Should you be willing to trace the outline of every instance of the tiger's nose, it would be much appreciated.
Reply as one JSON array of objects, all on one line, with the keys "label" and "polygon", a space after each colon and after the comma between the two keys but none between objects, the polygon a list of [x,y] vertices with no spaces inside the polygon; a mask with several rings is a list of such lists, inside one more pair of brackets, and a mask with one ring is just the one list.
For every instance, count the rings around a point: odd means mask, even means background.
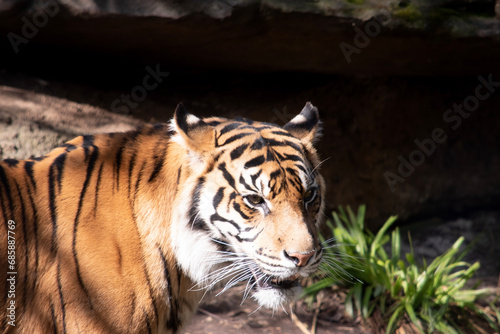
[{"label": "tiger's nose", "polygon": [[289,253],[285,250],[284,253],[285,257],[290,260],[298,267],[302,267],[306,265],[309,261],[316,251],[314,249],[313,251],[303,254],[305,253],[299,253],[295,252]]}]

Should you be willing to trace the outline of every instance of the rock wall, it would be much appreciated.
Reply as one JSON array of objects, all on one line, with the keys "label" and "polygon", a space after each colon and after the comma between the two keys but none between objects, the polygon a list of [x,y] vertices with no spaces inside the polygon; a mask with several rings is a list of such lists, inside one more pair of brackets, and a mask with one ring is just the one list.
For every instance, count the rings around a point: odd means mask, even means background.
[{"label": "rock wall", "polygon": [[[424,0],[246,1],[242,0],[208,1],[57,1],[53,0],[23,1],[0,1],[0,114],[0,142],[3,158],[39,155],[63,140],[78,134],[128,129],[143,121],[168,121],[177,103],[182,100],[191,111],[203,115],[242,116],[283,124],[309,100],[319,107],[325,130],[319,149],[325,159],[322,169],[327,178],[329,206],[367,204],[370,223],[377,227],[388,215],[398,214],[405,219],[462,214],[479,209],[497,209],[500,196],[500,118],[498,111],[500,104],[500,25],[495,12],[495,0]],[[138,95],[145,75],[157,72],[158,84],[143,96]],[[124,103],[124,96],[132,97],[132,104]]]}]

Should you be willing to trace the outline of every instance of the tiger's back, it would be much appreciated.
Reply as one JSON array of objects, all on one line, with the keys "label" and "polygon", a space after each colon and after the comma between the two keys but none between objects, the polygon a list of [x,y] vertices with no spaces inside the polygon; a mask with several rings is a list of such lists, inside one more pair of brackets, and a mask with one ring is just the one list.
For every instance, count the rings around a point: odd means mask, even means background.
[{"label": "tiger's back", "polygon": [[[0,227],[0,254],[15,253],[15,257],[0,256],[0,268],[9,268],[0,272],[0,293],[2,304],[0,325],[4,333],[16,332],[23,333],[177,333],[193,313],[203,291],[193,288],[231,259],[222,258],[210,263],[213,256],[210,252],[227,251],[226,245],[251,240],[272,240],[280,230],[271,230],[257,221],[266,211],[248,202],[247,197],[239,187],[255,188],[258,193],[285,191],[264,185],[263,172],[253,173],[254,185],[245,184],[245,175],[235,175],[237,170],[228,171],[231,160],[246,160],[245,151],[257,154],[264,148],[247,140],[269,126],[214,118],[201,120],[180,110],[171,125],[145,126],[133,132],[78,137],[41,158],[20,161],[6,160],[0,163],[0,216],[4,222]],[[301,232],[309,234],[308,239],[283,256],[293,259],[284,278],[262,269],[263,273],[278,282],[274,287],[284,299],[289,293],[289,287],[279,283],[305,273],[306,264],[297,262],[305,253],[314,251],[314,267],[320,261],[321,251],[315,231],[316,219],[322,208],[322,178],[311,168],[318,163],[313,147],[298,147],[299,140],[284,132],[276,131],[274,142],[276,149],[302,151],[305,163],[298,167],[315,176],[313,181],[318,190],[317,197],[309,208],[296,210],[295,216],[314,217],[305,219]],[[295,172],[292,185],[299,190],[289,190],[301,196],[309,185]],[[245,161],[245,169],[259,168],[267,162],[257,157]],[[289,154],[291,166],[298,165],[299,154],[277,153],[283,160]],[[294,130],[307,132],[317,125],[317,121]],[[13,301],[15,306],[14,313],[8,309]],[[210,210],[216,210],[209,217],[203,215]],[[255,287],[267,292],[271,287]],[[243,231],[252,236],[243,238]],[[271,195],[267,205],[271,207]]]},{"label": "tiger's back", "polygon": [[[6,302],[15,301],[16,328],[27,333],[66,332],[110,332],[147,331],[148,320],[157,317],[160,310],[152,308],[152,299],[156,298],[142,261],[142,238],[135,222],[134,206],[138,204],[142,183],[149,183],[152,188],[158,179],[175,189],[176,179],[165,180],[165,175],[158,176],[163,165],[170,135],[167,126],[147,126],[135,132],[79,137],[56,149],[42,159],[19,161],[8,160],[0,165],[1,199],[0,215],[5,223],[0,231],[2,241],[7,239],[8,230],[15,239],[16,260],[13,269],[15,281],[15,299],[6,297],[6,286],[0,284],[0,294]],[[94,314],[103,314],[106,319],[127,318],[129,323],[94,321]],[[7,244],[2,242],[0,252],[7,255]],[[7,221],[15,221],[15,230],[8,229]],[[0,280],[5,283],[7,271],[1,271]],[[3,256],[1,268],[7,267],[8,258]],[[12,328],[5,324],[6,317],[2,317],[2,328]],[[75,323],[76,328],[63,328]]]}]

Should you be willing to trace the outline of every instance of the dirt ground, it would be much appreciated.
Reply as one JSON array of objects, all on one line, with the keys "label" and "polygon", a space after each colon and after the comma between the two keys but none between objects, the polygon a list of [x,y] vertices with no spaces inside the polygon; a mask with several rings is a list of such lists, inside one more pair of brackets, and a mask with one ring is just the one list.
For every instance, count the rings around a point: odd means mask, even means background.
[{"label": "dirt ground", "polygon": [[216,297],[217,292],[213,292],[205,297],[190,325],[185,329],[186,334],[217,333],[239,334],[245,333],[280,334],[309,333],[312,323],[316,324],[316,334],[338,333],[343,334],[370,333],[371,331],[359,321],[351,321],[345,315],[341,300],[346,296],[342,290],[330,290],[322,294],[322,300],[319,309],[317,301],[309,307],[305,301],[299,301],[292,305],[293,315],[290,309],[275,312],[265,309],[259,309],[257,303],[249,298],[242,303],[243,287],[236,287]]}]

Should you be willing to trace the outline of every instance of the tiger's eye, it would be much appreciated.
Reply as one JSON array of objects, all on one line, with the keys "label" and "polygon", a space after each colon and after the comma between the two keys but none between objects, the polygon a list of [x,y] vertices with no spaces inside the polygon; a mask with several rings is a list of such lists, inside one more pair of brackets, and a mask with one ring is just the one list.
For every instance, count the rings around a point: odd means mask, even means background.
[{"label": "tiger's eye", "polygon": [[309,189],[304,193],[303,198],[304,202],[308,202],[309,201],[314,197],[315,193],[316,190],[314,189]]},{"label": "tiger's eye", "polygon": [[250,204],[255,205],[259,205],[264,203],[265,201],[261,196],[257,195],[249,195],[245,197],[248,201]]},{"label": "tiger's eye", "polygon": [[304,197],[303,195],[304,199],[307,199],[311,197],[312,193],[312,192],[311,190],[307,190],[304,195]]}]

